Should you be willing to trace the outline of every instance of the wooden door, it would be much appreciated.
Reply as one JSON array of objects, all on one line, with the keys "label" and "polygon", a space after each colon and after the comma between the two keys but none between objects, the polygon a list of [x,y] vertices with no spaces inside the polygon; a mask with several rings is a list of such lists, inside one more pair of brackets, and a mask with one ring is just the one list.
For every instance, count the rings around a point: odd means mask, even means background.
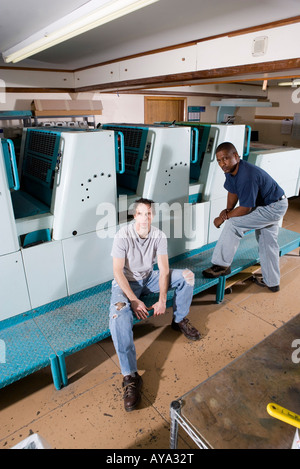
[{"label": "wooden door", "polygon": [[172,122],[175,120],[179,122],[184,121],[186,109],[186,98],[164,97],[145,97],[145,124],[151,124],[164,121]]}]

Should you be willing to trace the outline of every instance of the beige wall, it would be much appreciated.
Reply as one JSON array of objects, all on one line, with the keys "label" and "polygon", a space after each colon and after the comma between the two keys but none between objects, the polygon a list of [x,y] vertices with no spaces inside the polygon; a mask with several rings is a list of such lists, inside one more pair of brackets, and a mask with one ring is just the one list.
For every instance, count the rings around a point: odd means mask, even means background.
[{"label": "beige wall", "polygon": [[261,108],[256,110],[256,115],[265,116],[281,116],[281,120],[255,119],[252,127],[259,131],[259,138],[262,143],[266,143],[296,147],[300,147],[300,140],[293,138],[293,134],[282,134],[282,118],[293,117],[295,113],[300,113],[300,103],[295,102],[300,99],[300,90],[298,94],[297,88],[285,87],[275,87],[270,87],[268,90],[268,98],[275,105],[271,108]]}]

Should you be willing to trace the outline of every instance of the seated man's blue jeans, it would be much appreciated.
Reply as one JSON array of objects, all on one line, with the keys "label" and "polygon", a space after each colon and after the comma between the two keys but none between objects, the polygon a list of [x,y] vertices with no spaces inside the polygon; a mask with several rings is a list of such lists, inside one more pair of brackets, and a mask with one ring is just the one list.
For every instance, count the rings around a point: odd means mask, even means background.
[{"label": "seated man's blue jeans", "polygon": [[[115,280],[113,279],[110,309],[110,320],[109,325],[112,338],[119,360],[121,371],[124,376],[137,372],[137,366],[136,351],[133,338],[133,325],[134,315],[129,301]],[[194,284],[194,275],[190,270],[170,269],[170,278],[169,289],[175,289],[173,300],[173,313],[175,322],[177,323],[183,320],[187,316],[192,301]],[[148,278],[139,281],[129,282],[131,288],[135,295],[139,298],[143,295],[159,292],[159,271],[153,271]]]}]

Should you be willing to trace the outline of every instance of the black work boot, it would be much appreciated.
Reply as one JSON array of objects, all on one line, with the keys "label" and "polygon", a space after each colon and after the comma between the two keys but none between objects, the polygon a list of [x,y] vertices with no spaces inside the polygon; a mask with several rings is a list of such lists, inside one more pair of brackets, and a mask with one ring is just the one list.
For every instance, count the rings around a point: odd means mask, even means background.
[{"label": "black work boot", "polygon": [[263,279],[255,276],[253,278],[254,283],[260,286],[261,287],[267,287],[270,291],[274,292],[278,292],[280,290],[280,286],[279,285],[273,286],[269,287],[271,286],[266,285]]}]

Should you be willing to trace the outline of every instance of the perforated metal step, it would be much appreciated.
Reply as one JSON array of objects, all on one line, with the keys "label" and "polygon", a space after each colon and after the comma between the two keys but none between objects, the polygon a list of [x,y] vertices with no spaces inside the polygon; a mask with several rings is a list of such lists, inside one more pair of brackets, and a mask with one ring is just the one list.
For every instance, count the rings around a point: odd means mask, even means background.
[{"label": "perforated metal step", "polygon": [[[95,287],[54,302],[13,318],[0,322],[0,338],[6,349],[5,360],[0,361],[0,388],[5,386],[51,364],[54,383],[57,389],[67,382],[67,375],[63,356],[71,354],[110,336],[109,325],[109,311],[111,288],[111,281]],[[214,244],[170,260],[170,268],[191,269],[195,275],[194,295],[215,285],[217,286],[216,302],[221,302],[224,296],[226,278],[230,277],[246,268],[259,262],[258,247],[254,233],[250,233],[243,238],[232,265],[231,275],[217,279],[207,279],[203,277],[202,271],[211,265],[211,260]],[[300,234],[281,228],[279,234],[280,256],[300,247]],[[157,295],[152,294],[144,298],[145,303],[149,306],[153,304]],[[172,304],[173,293],[171,290],[168,294],[168,307]],[[53,355],[59,359],[53,360]]]}]

